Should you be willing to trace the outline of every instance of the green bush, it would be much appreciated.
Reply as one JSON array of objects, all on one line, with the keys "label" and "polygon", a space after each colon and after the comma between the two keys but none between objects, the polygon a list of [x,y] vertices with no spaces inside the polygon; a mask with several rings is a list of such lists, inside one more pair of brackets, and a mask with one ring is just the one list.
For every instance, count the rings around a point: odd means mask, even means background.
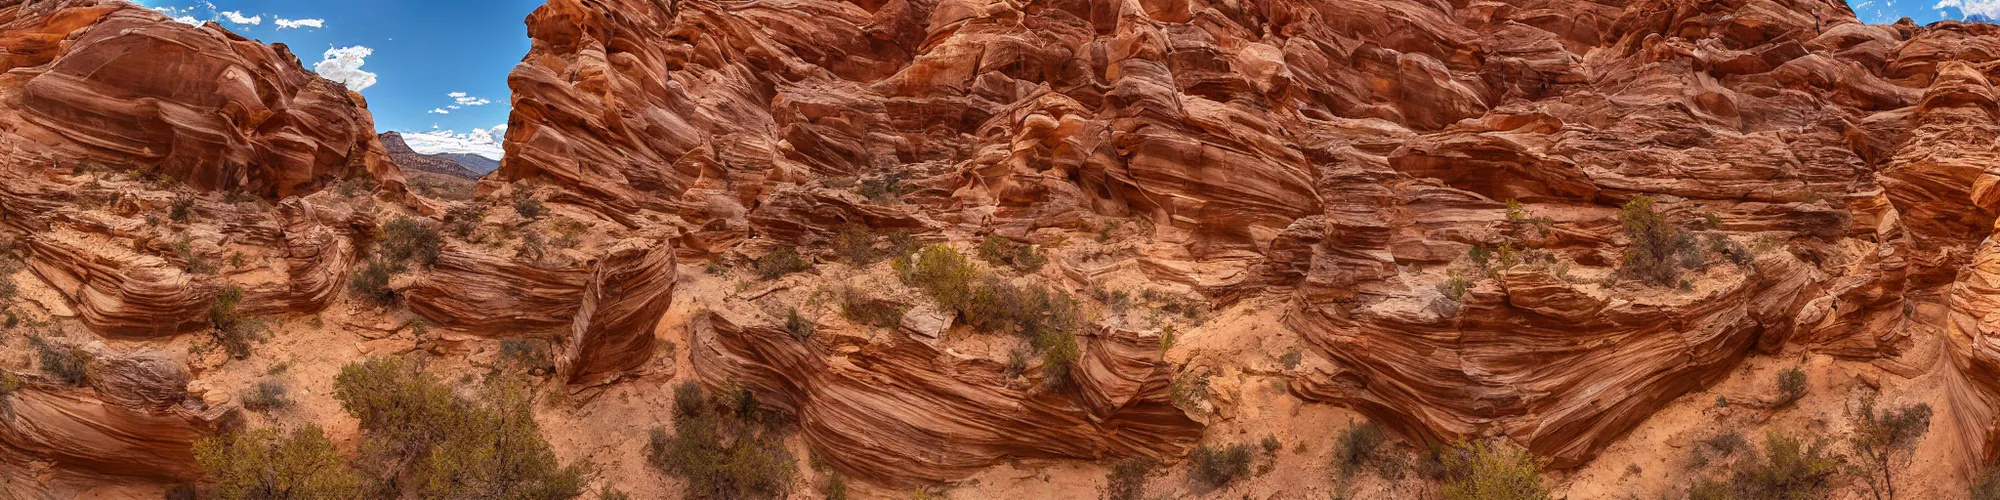
[{"label": "green bush", "polygon": [[219,267],[205,256],[194,250],[192,235],[182,232],[173,247],[174,253],[182,260],[184,271],[193,274],[213,274],[219,271]]},{"label": "green bush", "polygon": [[354,274],[349,283],[350,296],[383,306],[393,306],[398,300],[397,293],[388,286],[393,275],[398,272],[398,265],[378,256],[367,260],[355,269]]},{"label": "green bush", "polygon": [[1387,436],[1380,424],[1374,422],[1370,422],[1362,425],[1351,427],[1340,434],[1336,448],[1335,466],[1342,477],[1352,476],[1377,460],[1379,447],[1386,442]]},{"label": "green bush", "polygon": [[523,188],[516,191],[512,201],[513,208],[520,217],[531,220],[540,218],[547,211],[542,202],[534,198],[529,190]]},{"label": "green bush", "polygon": [[1843,458],[1828,450],[1823,441],[1805,445],[1798,440],[1770,430],[1767,434],[1764,456],[1739,462],[1730,479],[1730,488],[1738,498],[1748,498],[1778,500],[1802,500],[1826,498],[1832,487],[1832,478],[1839,470]]},{"label": "green bush", "polygon": [[51,342],[38,334],[29,334],[27,338],[31,347],[36,350],[41,366],[42,372],[68,385],[81,386],[87,380],[86,363],[86,355],[75,348]]},{"label": "green bush", "polygon": [[966,257],[948,246],[929,244],[912,255],[897,259],[893,264],[903,282],[921,290],[947,310],[954,311],[970,325],[982,332],[1014,334],[1027,340],[1044,361],[1045,385],[1051,389],[1060,389],[1072,383],[1074,365],[1081,353],[1075,337],[1084,322],[1080,304],[1065,293],[1040,285],[1022,288],[995,277],[982,275]]},{"label": "green bush", "polygon": [[989,262],[1006,266],[1022,272],[1033,273],[1045,265],[1047,261],[1046,256],[1029,245],[1023,244],[995,235],[987,235],[982,241],[978,248],[979,257]]},{"label": "green bush", "polygon": [[1441,456],[1445,481],[1442,490],[1444,500],[1520,500],[1549,498],[1549,493],[1540,480],[1541,462],[1525,450],[1503,444],[1489,444],[1481,442],[1464,442],[1444,451]]},{"label": "green bush", "polygon": [[1108,474],[1105,494],[1106,500],[1141,500],[1144,496],[1145,482],[1147,474],[1159,467],[1159,462],[1153,459],[1141,457],[1121,460],[1113,463]]},{"label": "green bush", "polygon": [[757,260],[754,267],[760,278],[767,280],[773,280],[786,275],[811,269],[811,264],[789,247],[785,247],[772,252]]},{"label": "green bush", "polygon": [[414,263],[422,267],[434,266],[438,258],[442,242],[438,229],[427,223],[407,217],[397,217],[382,227],[381,255],[394,262],[401,264]]},{"label": "green bush", "polygon": [[1775,404],[1780,407],[1787,406],[1801,399],[1807,392],[1807,377],[1803,370],[1796,367],[1792,367],[1780,372],[1777,379],[1778,398]]},{"label": "green bush", "polygon": [[338,452],[334,445],[317,425],[308,424],[282,437],[272,430],[266,429],[203,439],[195,445],[196,461],[204,471],[203,483],[208,486],[205,498],[232,500],[295,499],[338,499],[357,498],[362,479]]},{"label": "green bush", "polygon": [[1918,403],[1876,411],[1876,393],[1871,392],[1864,395],[1851,415],[1852,431],[1848,438],[1850,448],[1857,460],[1854,472],[1861,477],[1878,499],[1896,498],[1892,472],[1897,462],[1911,451],[1928,429],[1933,411],[1928,404]]},{"label": "green bush", "polygon": [[1235,481],[1249,478],[1255,453],[1250,445],[1243,443],[1239,443],[1219,448],[1204,444],[1196,447],[1190,457],[1190,478],[1212,489],[1225,486]]},{"label": "green bush", "polygon": [[835,253],[856,266],[865,266],[880,259],[883,255],[876,248],[877,237],[869,226],[856,223],[851,223],[843,226],[834,237],[832,244]]},{"label": "green bush", "polygon": [[169,210],[169,218],[175,222],[186,222],[193,216],[193,209],[196,199],[190,195],[183,194],[176,197],[171,203]]},{"label": "green bush", "polygon": [[586,469],[580,464],[562,465],[540,432],[532,413],[532,399],[526,389],[512,379],[500,378],[490,381],[475,398],[461,397],[453,388],[395,358],[379,358],[345,365],[335,380],[334,395],[349,415],[359,420],[362,433],[362,460],[377,479],[371,497],[477,498],[490,497],[512,498],[567,499],[582,495]]},{"label": "green bush", "polygon": [[462,239],[470,237],[478,227],[485,215],[485,206],[470,203],[465,203],[451,208],[447,211],[444,219],[446,231]]},{"label": "green bush", "polygon": [[264,326],[261,321],[244,318],[237,309],[244,297],[244,291],[238,286],[228,286],[218,291],[211,301],[209,316],[215,340],[235,359],[247,359],[250,354],[252,342],[262,339]]},{"label": "green bush", "polygon": [[1683,268],[1696,269],[1705,266],[1705,257],[1692,235],[1678,229],[1653,210],[1656,199],[1649,196],[1637,196],[1621,207],[1620,218],[1624,232],[1632,242],[1626,250],[1619,272],[1623,275],[1654,286],[1672,286],[1681,281],[1680,272]]},{"label": "green bush", "polygon": [[803,341],[811,340],[816,332],[816,325],[810,320],[800,315],[796,308],[789,309],[785,325],[785,329],[789,336],[796,340]]},{"label": "green bush", "polygon": [[893,265],[903,283],[918,288],[947,309],[960,310],[970,303],[979,275],[977,268],[966,257],[950,247],[942,244],[925,245],[913,255],[900,256]]},{"label": "green bush", "polygon": [[824,500],[845,500],[848,498],[847,491],[847,479],[838,473],[829,475],[821,490]]},{"label": "green bush", "polygon": [[760,409],[746,391],[735,397],[723,394],[708,398],[699,386],[689,382],[675,388],[674,433],[656,427],[651,431],[647,448],[648,463],[660,471],[686,481],[683,497],[702,499],[781,499],[790,489],[798,472],[796,460],[784,446],[772,419],[757,418]]},{"label": "green bush", "polygon": [[23,384],[21,380],[10,372],[0,370],[0,417],[12,416],[12,395],[16,392],[20,390]]}]

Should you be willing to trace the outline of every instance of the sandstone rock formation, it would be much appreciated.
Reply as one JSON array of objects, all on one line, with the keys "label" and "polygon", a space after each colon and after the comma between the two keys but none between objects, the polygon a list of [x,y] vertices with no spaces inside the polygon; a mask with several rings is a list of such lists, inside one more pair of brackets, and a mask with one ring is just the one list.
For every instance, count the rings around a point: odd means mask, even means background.
[{"label": "sandstone rock formation", "polygon": [[[23,385],[0,398],[0,442],[11,452],[19,452],[68,468],[94,471],[106,475],[186,480],[198,477],[200,472],[193,462],[194,441],[217,432],[235,406],[210,406],[188,391],[189,374],[179,363],[154,350],[119,354],[99,344],[71,345],[57,339],[58,349],[75,350],[87,359],[85,385],[71,388],[65,381],[22,375]],[[11,496],[36,491],[31,480],[0,481],[0,489]]]},{"label": "sandstone rock formation", "polygon": [[[553,0],[527,19],[534,49],[510,77],[515,107],[502,168],[489,182],[544,182],[571,194],[559,198],[615,219],[662,211],[699,253],[833,241],[844,223],[891,223],[933,238],[959,239],[987,233],[1040,242],[1135,221],[1157,245],[1115,268],[1063,261],[1075,289],[1101,286],[1104,269],[1129,268],[1225,302],[1256,294],[1290,294],[1290,321],[1333,365],[1292,384],[1297,394],[1352,406],[1425,441],[1504,435],[1565,467],[1583,463],[1671,399],[1714,383],[1746,356],[1795,344],[1849,358],[1893,357],[1911,342],[1904,310],[1953,296],[1956,369],[1992,380],[1976,269],[1961,273],[1992,233],[1994,129],[1994,26],[1975,24],[1865,26],[1843,2],[1804,0],[1607,2],[1542,0],[1444,4],[1408,1],[1142,2],[815,1],[739,6],[703,1]],[[772,348],[758,328],[719,312],[695,332],[704,346],[697,367],[708,380],[751,379],[807,417],[809,441],[849,472],[941,479],[963,474],[979,460],[913,465],[845,443],[878,428],[809,423],[818,415],[860,413],[817,395],[825,354]],[[1619,270],[1628,246],[1617,207],[1642,195],[1658,198],[1659,212],[1691,238],[1685,281],[1648,287]],[[1979,385],[1952,414],[1986,443],[1998,386]],[[846,185],[874,195],[843,198],[821,193]],[[1496,262],[1468,257],[1500,249]]]},{"label": "sandstone rock formation", "polygon": [[9,108],[19,114],[21,128],[10,131],[36,143],[41,151],[60,150],[65,160],[94,160],[121,166],[156,168],[158,172],[204,190],[245,190],[274,199],[315,190],[333,180],[365,175],[387,180],[401,178],[375,136],[373,122],[360,95],[306,71],[288,48],[254,42],[214,25],[195,28],[163,22],[162,14],[116,1],[70,0],[47,2],[12,2],[0,12],[0,30],[18,36],[20,48],[0,61]]}]

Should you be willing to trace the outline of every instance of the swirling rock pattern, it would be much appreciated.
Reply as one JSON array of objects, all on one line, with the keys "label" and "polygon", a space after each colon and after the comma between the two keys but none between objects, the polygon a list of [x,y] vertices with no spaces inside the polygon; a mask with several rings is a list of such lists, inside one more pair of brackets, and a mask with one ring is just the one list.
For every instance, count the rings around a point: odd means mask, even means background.
[{"label": "swirling rock pattern", "polygon": [[[1294,380],[1294,393],[1349,405],[1430,441],[1504,435],[1566,467],[1584,462],[1671,399],[1715,382],[1746,356],[1796,343],[1850,359],[1895,355],[1911,341],[1904,309],[1950,296],[1958,358],[1992,381],[1994,357],[1977,278],[1996,212],[1995,26],[1963,23],[1864,25],[1843,2],[1812,0],[1594,2],[1585,0],[1252,2],[919,0],[734,4],[696,0],[554,0],[527,19],[534,47],[510,77],[515,107],[503,166],[491,180],[549,182],[598,212],[662,211],[679,218],[693,252],[721,254],[743,241],[814,244],[838,222],[883,220],[871,202],[916,209],[914,231],[1024,238],[1042,229],[1091,229],[1103,218],[1134,218],[1180,249],[1145,258],[1147,273],[1230,301],[1252,293],[1290,293],[1289,321],[1335,366]],[[700,331],[703,376],[754,379],[811,420],[866,401],[827,401],[814,354],[770,347],[756,328],[717,312]],[[1639,195],[1655,196],[1666,219],[1698,239],[1699,266],[1662,290],[1617,277],[1626,244],[1616,207]],[[832,446],[878,430],[822,423],[807,434],[843,468],[894,477],[886,462],[929,480],[960,474],[977,461],[962,457],[916,467],[865,446]],[[830,181],[899,179],[893,199],[798,205]],[[1992,415],[1997,386],[1964,387],[1963,415]],[[1505,245],[1500,269],[1469,265],[1469,249]],[[1457,278],[1467,290],[1455,298],[1437,291]]]}]

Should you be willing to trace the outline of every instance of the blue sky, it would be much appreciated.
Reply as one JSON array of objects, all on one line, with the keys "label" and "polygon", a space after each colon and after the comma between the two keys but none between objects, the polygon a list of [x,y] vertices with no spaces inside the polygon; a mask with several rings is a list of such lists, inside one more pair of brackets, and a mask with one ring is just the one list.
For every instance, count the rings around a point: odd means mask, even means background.
[{"label": "blue sky", "polygon": [[2000,0],[1849,0],[1849,4],[1861,20],[1868,23],[1883,24],[1892,23],[1903,17],[1908,17],[1920,25],[1946,19],[1961,20],[1971,16],[1983,16],[1988,19],[2000,18]]},{"label": "blue sky", "polygon": [[[260,41],[287,44],[308,68],[356,88],[367,98],[379,131],[403,131],[417,150],[476,152],[499,158],[498,137],[507,120],[509,95],[505,77],[531,46],[522,20],[544,1],[540,0],[143,0],[137,2],[188,21],[214,21],[237,33]],[[421,138],[408,132],[431,133]]]}]

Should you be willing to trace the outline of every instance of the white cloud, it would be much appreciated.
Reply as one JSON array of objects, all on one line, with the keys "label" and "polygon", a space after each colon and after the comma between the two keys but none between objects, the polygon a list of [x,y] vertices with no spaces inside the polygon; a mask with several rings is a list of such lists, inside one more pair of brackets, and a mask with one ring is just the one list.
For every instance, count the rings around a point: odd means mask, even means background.
[{"label": "white cloud", "polygon": [[1973,16],[2000,17],[2000,0],[1942,0],[1933,7],[1942,13],[1945,8],[1957,8],[1963,15],[1968,17]]},{"label": "white cloud", "polygon": [[503,135],[506,127],[503,123],[490,129],[475,129],[468,133],[460,134],[450,130],[436,130],[425,132],[403,132],[403,137],[413,151],[424,154],[458,153],[479,155],[494,160],[500,160],[504,154],[499,135]]},{"label": "white cloud", "polygon": [[323,60],[315,65],[314,70],[323,77],[346,85],[353,90],[360,91],[372,86],[377,82],[377,75],[360,69],[365,63],[365,58],[373,54],[373,50],[362,45],[342,48],[330,48],[323,56]]},{"label": "white cloud", "polygon": [[205,22],[192,16],[179,16],[173,18],[173,21],[193,26],[201,26]]},{"label": "white cloud", "polygon": [[319,28],[324,28],[324,19],[301,19],[295,20],[280,18],[276,18],[275,23],[278,29]]},{"label": "white cloud", "polygon": [[482,106],[492,103],[489,99],[473,97],[462,97],[456,99],[456,102],[461,105],[470,106]]},{"label": "white cloud", "polygon": [[452,92],[447,94],[449,98],[450,97],[455,98],[453,99],[462,98],[468,96],[468,94],[464,92]]},{"label": "white cloud", "polygon": [[461,109],[461,106],[457,105],[449,105],[444,108],[454,110]]},{"label": "white cloud", "polygon": [[426,112],[432,114],[449,114],[451,111],[441,108],[437,108]]},{"label": "white cloud", "polygon": [[239,11],[224,11],[218,13],[222,18],[234,24],[260,25],[263,19],[261,15],[255,16],[245,16]]}]

